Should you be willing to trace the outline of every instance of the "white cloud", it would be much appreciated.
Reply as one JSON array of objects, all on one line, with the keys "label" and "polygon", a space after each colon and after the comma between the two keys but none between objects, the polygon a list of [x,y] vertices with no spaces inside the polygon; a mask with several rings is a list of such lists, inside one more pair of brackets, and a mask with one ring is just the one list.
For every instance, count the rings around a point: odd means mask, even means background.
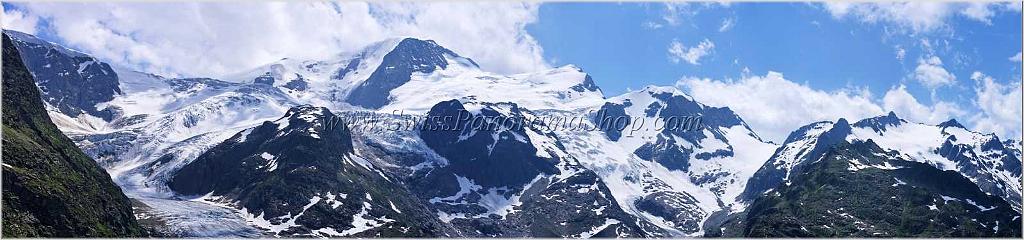
[{"label": "white cloud", "polygon": [[883,109],[871,101],[870,93],[865,90],[851,90],[847,89],[830,92],[813,89],[806,85],[786,80],[781,73],[770,72],[763,76],[747,76],[737,81],[718,81],[709,79],[683,78],[676,83],[677,87],[685,90],[698,101],[711,106],[728,106],[745,120],[761,136],[777,142],[783,141],[791,131],[815,121],[834,121],[841,117],[851,121],[884,114]]},{"label": "white cloud", "polygon": [[662,15],[662,20],[667,24],[671,26],[676,26],[689,19],[693,17],[698,12],[691,3],[680,2],[682,3],[665,3],[665,7],[664,11]]},{"label": "white cloud", "polygon": [[931,31],[944,25],[944,19],[948,16],[951,11],[950,7],[947,3],[929,2],[902,2],[868,3],[834,2],[825,3],[826,10],[830,12],[834,18],[853,17],[868,23],[891,23],[908,28],[915,31]]},{"label": "white cloud", "polygon": [[0,4],[0,25],[3,29],[12,30],[33,34],[35,34],[38,23],[38,19],[34,16],[28,15],[21,11],[14,9],[6,9]]},{"label": "white cloud", "polygon": [[668,50],[670,55],[670,60],[675,63],[682,61],[695,65],[699,65],[700,58],[708,55],[714,50],[714,43],[707,39],[703,39],[697,46],[687,48],[684,46],[677,40],[673,40],[670,45]]},{"label": "white cloud", "polygon": [[985,132],[992,132],[1003,138],[1011,138],[1022,139],[1022,114],[1024,114],[1022,110],[1022,85],[1019,81],[1006,84],[1001,84],[997,82],[991,77],[979,72],[974,72],[971,78],[976,81],[977,85],[975,89],[977,98],[973,103],[980,109],[980,113],[975,115],[970,120],[973,124],[976,131]]},{"label": "white cloud", "polygon": [[720,32],[725,32],[731,30],[734,25],[736,20],[734,19],[736,18],[727,18],[723,20],[718,30]]},{"label": "white cloud", "polygon": [[793,130],[810,123],[818,121],[834,121],[842,117],[852,122],[866,118],[879,116],[892,111],[905,120],[928,124],[937,124],[952,118],[964,116],[965,111],[953,103],[936,101],[930,106],[921,103],[901,85],[888,90],[881,99],[875,99],[867,89],[846,88],[833,91],[825,91],[812,88],[806,84],[801,84],[785,79],[782,73],[770,72],[763,76],[745,76],[739,80],[727,80],[723,81],[695,78],[682,78],[675,85],[684,90],[698,101],[711,106],[727,106],[740,116],[762,137],[778,142],[783,141]]},{"label": "white cloud", "polygon": [[955,76],[950,73],[944,68],[941,60],[937,56],[933,56],[923,59],[919,59],[919,63],[914,72],[914,78],[927,87],[931,89],[946,85],[950,85],[954,83],[956,79]]},{"label": "white cloud", "polygon": [[512,3],[486,3],[450,2],[448,3],[413,4],[381,4],[380,8],[389,11],[407,11],[411,13],[394,21],[385,21],[386,29],[391,29],[402,35],[421,36],[432,39],[464,56],[474,58],[483,68],[501,73],[516,73],[539,70],[548,66],[543,60],[541,45],[526,31],[526,25],[538,21],[538,6],[534,4]]},{"label": "white cloud", "polygon": [[986,2],[964,3],[925,1],[912,1],[910,2],[886,2],[866,3],[844,2],[832,2],[824,3],[825,9],[835,18],[839,19],[850,17],[866,23],[883,23],[892,24],[915,33],[932,31],[948,27],[947,20],[956,14],[960,14],[969,19],[989,24],[996,11],[1011,11],[1020,12],[1020,3],[1004,3]]},{"label": "white cloud", "polygon": [[1023,11],[1024,11],[1024,2],[1018,1],[1014,1],[1016,2],[1006,2],[1003,4],[1003,8],[1009,11],[1011,11],[1019,13]]},{"label": "white cloud", "polygon": [[969,2],[967,7],[961,10],[961,13],[969,18],[986,24],[991,25],[991,21],[990,18],[995,15],[988,3],[980,2],[974,2],[970,3]]},{"label": "white cloud", "polygon": [[372,4],[352,2],[274,2],[240,3],[205,2],[201,3],[19,3],[29,14],[39,16],[50,22],[53,33],[70,46],[109,60],[147,71],[163,74],[180,74],[192,76],[218,76],[241,71],[286,57],[301,58],[320,58],[347,51],[354,51],[370,43],[388,38],[409,36],[433,40],[467,57],[473,58],[485,69],[502,73],[512,73],[536,70],[548,66],[542,57],[542,49],[525,30],[525,25],[537,21],[537,6],[533,4],[495,3],[388,3]]},{"label": "white cloud", "polygon": [[1010,61],[1015,62],[1021,62],[1022,60],[1022,52],[1018,52],[1017,54],[1009,58]]},{"label": "white cloud", "polygon": [[905,120],[922,123],[931,124],[937,124],[964,114],[960,107],[953,103],[941,101],[934,101],[933,105],[929,106],[922,104],[912,95],[907,91],[905,85],[900,85],[887,91],[882,100],[883,108],[889,111],[892,111]]}]

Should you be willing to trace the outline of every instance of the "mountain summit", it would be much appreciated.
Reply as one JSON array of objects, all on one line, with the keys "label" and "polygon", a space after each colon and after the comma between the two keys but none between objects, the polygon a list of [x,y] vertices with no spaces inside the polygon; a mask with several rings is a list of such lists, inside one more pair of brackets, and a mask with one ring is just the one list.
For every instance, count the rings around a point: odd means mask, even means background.
[{"label": "mountain summit", "polygon": [[[591,75],[572,65],[512,75],[495,74],[433,41],[410,38],[381,41],[353,53],[343,53],[323,59],[282,59],[220,79],[208,78],[169,78],[110,66],[83,54],[24,35],[22,61],[43,61],[25,66],[37,77],[83,71],[68,79],[35,80],[42,87],[77,79],[96,84],[75,94],[54,86],[37,97],[56,126],[107,171],[124,192],[153,209],[139,212],[183,237],[233,236],[318,237],[559,237],[834,236],[1020,236],[1010,225],[1019,224],[1021,191],[1021,143],[971,131],[953,120],[936,126],[907,121],[891,113],[850,123],[845,119],[813,123],[795,130],[781,145],[764,140],[731,108],[704,105],[677,88],[652,86],[607,98]],[[8,143],[7,115],[9,94],[5,94],[5,165]],[[4,217],[10,212],[6,191]],[[885,209],[884,214],[871,210],[874,205]],[[9,167],[4,165],[5,192]]]}]

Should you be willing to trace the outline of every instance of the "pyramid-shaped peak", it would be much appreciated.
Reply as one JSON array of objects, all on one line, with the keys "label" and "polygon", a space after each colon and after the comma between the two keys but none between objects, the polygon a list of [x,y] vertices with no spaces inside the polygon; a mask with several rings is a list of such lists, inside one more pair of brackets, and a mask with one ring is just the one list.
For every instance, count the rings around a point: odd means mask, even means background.
[{"label": "pyramid-shaped peak", "polygon": [[943,128],[950,127],[954,127],[958,128],[967,129],[955,119],[951,119],[939,124],[938,126]]}]

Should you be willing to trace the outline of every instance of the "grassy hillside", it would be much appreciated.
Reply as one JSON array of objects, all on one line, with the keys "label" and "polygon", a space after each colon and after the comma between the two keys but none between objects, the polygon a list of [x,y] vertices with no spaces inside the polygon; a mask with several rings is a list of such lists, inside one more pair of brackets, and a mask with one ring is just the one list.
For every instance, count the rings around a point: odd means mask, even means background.
[{"label": "grassy hillside", "polygon": [[133,215],[129,200],[113,182],[107,173],[85,154],[53,124],[47,114],[32,76],[21,61],[20,55],[5,33],[3,37],[3,80],[2,176],[3,192],[2,209],[3,213],[2,232],[4,237],[119,237],[142,236],[144,232]]}]

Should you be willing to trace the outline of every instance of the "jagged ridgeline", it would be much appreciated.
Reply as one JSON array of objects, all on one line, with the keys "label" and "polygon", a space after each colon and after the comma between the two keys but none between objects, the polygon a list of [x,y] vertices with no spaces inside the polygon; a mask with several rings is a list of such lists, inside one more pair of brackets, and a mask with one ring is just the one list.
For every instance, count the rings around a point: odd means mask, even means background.
[{"label": "jagged ridgeline", "polygon": [[51,122],[32,76],[21,60],[19,53],[5,33],[3,39],[3,96],[3,142],[2,146],[3,202],[2,232],[4,237],[133,237],[144,236],[145,232],[136,221],[129,200],[101,167],[84,153]]},{"label": "jagged ridgeline", "polygon": [[[926,125],[907,122],[890,113],[889,115],[866,119],[850,124],[843,118],[835,122],[820,122],[807,125],[792,133],[788,139],[753,177],[743,196],[749,204],[745,211],[730,215],[721,227],[708,230],[707,235],[737,237],[1021,237],[1021,218],[1011,187],[995,189],[979,186],[996,181],[1001,186],[1010,185],[1001,176],[1015,174],[1019,182],[1019,171],[1001,169],[1020,169],[1017,151],[1009,151],[1012,141],[1004,145],[997,138],[968,131],[958,124]],[[919,148],[899,140],[914,137],[917,144],[936,144],[929,147]],[[959,157],[946,158],[949,146],[960,146]],[[990,145],[994,143],[1002,147],[976,148],[988,150],[975,154],[975,145]],[[914,148],[926,151],[915,153]]]},{"label": "jagged ridgeline", "polygon": [[[383,40],[356,52],[342,53],[321,59],[283,59],[218,79],[165,77],[126,69],[27,34],[6,30],[40,89],[38,95],[16,99],[33,99],[47,107],[28,108],[41,120],[47,116],[86,153],[104,167],[123,191],[148,207],[136,213],[147,228],[151,219],[164,219],[169,233],[187,237],[223,236],[240,237],[680,237],[721,236],[769,237],[926,236],[1001,237],[1020,236],[1021,186],[1021,141],[972,131],[953,120],[935,126],[902,120],[895,113],[856,121],[823,121],[800,127],[780,144],[763,139],[738,114],[727,107],[708,106],[676,88],[649,86],[616,96],[606,96],[586,71],[571,65],[510,75],[488,72],[472,60],[432,41],[412,38]],[[569,128],[554,121],[490,128],[466,127],[480,119],[489,126],[503,119],[564,119],[592,132]],[[683,116],[701,119],[695,128],[633,129],[671,122]],[[609,118],[627,120],[629,128],[599,127]],[[391,129],[396,123],[429,127]],[[11,142],[5,125],[5,148]],[[28,76],[23,87],[32,89]]]},{"label": "jagged ridgeline", "polygon": [[420,203],[403,187],[365,159],[354,154],[350,131],[339,117],[322,107],[301,106],[292,108],[279,120],[266,122],[256,127],[241,132],[214,147],[180,170],[168,185],[178,193],[206,195],[205,200],[224,204],[240,210],[251,223],[275,236],[322,236],[391,237],[446,236],[452,234]]},{"label": "jagged ridgeline", "polygon": [[1021,217],[1004,199],[984,193],[968,179],[953,171],[942,171],[923,163],[908,161],[896,152],[886,152],[872,141],[849,143],[841,143],[825,152],[820,159],[803,167],[800,174],[793,176],[790,183],[767,193],[753,201],[746,211],[725,226],[725,235],[731,237],[1017,237],[1021,236]]}]

